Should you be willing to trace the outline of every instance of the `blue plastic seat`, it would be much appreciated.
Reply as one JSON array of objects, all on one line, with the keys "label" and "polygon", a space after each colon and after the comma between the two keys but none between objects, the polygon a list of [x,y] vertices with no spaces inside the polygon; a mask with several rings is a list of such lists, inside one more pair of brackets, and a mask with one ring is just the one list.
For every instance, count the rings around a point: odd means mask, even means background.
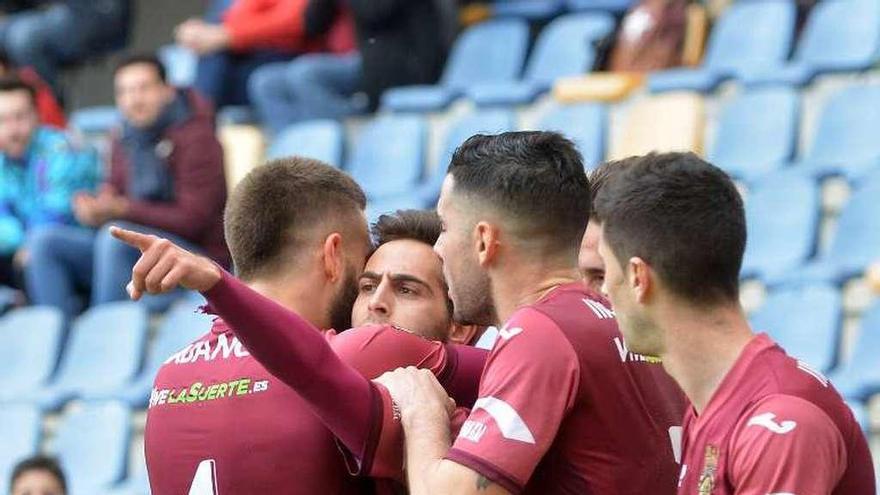
[{"label": "blue plastic seat", "polygon": [[745,84],[752,85],[783,82],[788,84],[804,85],[812,81],[815,76],[822,73],[857,71],[868,69],[880,58],[880,4],[874,0],[834,0],[819,2],[813,7],[792,60],[789,64],[746,71],[742,76],[742,80]]},{"label": "blue plastic seat", "polygon": [[68,343],[64,351],[56,378],[49,387],[19,395],[21,400],[35,402],[46,410],[56,410],[69,400],[83,396],[98,395],[117,389],[131,382],[142,363],[147,334],[148,316],[143,305],[127,301],[104,304],[90,309],[74,321]]},{"label": "blue plastic seat", "polygon": [[863,314],[859,326],[859,332],[854,346],[852,355],[828,376],[841,395],[850,400],[857,401],[865,401],[872,395],[880,392],[880,363],[876,356],[876,351],[880,346],[880,302],[876,302],[867,312]]},{"label": "blue plastic seat", "polygon": [[0,347],[0,380],[4,385],[0,390],[0,401],[4,402],[19,401],[22,394],[28,394],[45,386],[55,369],[61,349],[63,334],[63,316],[57,308],[35,306],[11,311],[0,320],[0,338],[6,345]]},{"label": "blue plastic seat", "polygon": [[769,87],[743,93],[726,105],[720,116],[715,143],[708,155],[709,161],[739,179],[750,181],[780,168],[791,161],[797,145],[800,117],[800,101],[798,93],[789,87]]},{"label": "blue plastic seat", "polygon": [[517,17],[537,21],[549,19],[559,14],[564,8],[564,0],[495,0],[492,5],[492,12],[495,17]]},{"label": "blue plastic seat", "polygon": [[267,159],[275,159],[290,156],[302,156],[319,160],[337,167],[341,166],[342,162],[344,135],[344,129],[339,122],[331,120],[316,120],[291,125],[280,132],[274,139],[267,151]]},{"label": "blue plastic seat", "polygon": [[70,114],[70,127],[84,134],[105,134],[122,122],[122,118],[118,110],[113,106],[96,106],[79,109],[74,111]]},{"label": "blue plastic seat", "polygon": [[742,278],[763,278],[795,271],[814,255],[816,249],[821,212],[821,199],[818,185],[810,179],[797,174],[783,172],[766,178],[758,183],[750,192],[746,202],[746,214],[748,234],[742,270]]},{"label": "blue plastic seat", "polygon": [[616,14],[621,14],[630,8],[637,1],[633,0],[566,0],[566,4],[569,9],[575,11],[599,11],[610,12]]},{"label": "blue plastic seat", "polygon": [[192,51],[180,45],[174,44],[170,44],[159,47],[158,56],[166,68],[167,79],[170,84],[179,87],[191,87],[195,80],[198,60],[198,56]]},{"label": "blue plastic seat", "polygon": [[527,50],[529,31],[526,21],[519,19],[498,19],[476,25],[470,28],[457,38],[450,53],[440,82],[436,85],[423,85],[392,88],[386,91],[381,98],[381,104],[383,108],[395,111],[412,112],[429,112],[443,109],[468,88],[475,84],[513,81],[519,77],[525,60]]},{"label": "blue plastic seat", "polygon": [[[0,454],[0,480],[6,484],[10,478],[11,472],[19,461],[38,452],[42,429],[40,413],[34,406],[20,404],[22,405],[6,405],[0,406]],[[6,493],[4,488],[1,493]]]},{"label": "blue plastic seat", "polygon": [[761,67],[778,66],[789,54],[794,33],[796,13],[794,2],[787,0],[754,1],[736,2],[726,9],[710,33],[706,54],[702,65],[695,69],[674,69],[656,72],[648,78],[648,89],[654,92],[677,90],[712,91],[725,79],[739,77],[743,72],[754,70]]},{"label": "blue plastic seat", "polygon": [[130,413],[127,407],[115,402],[100,402],[96,403],[85,403],[81,409],[71,412],[63,417],[59,423],[53,449],[57,456],[66,474],[70,495],[88,495],[98,493],[118,483],[125,476],[131,432]]},{"label": "blue plastic seat", "polygon": [[788,354],[808,364],[813,368],[822,372],[828,372],[836,363],[843,313],[840,293],[836,288],[824,285],[782,289],[771,293],[763,305],[751,318],[752,327],[759,332],[766,332],[785,349]]},{"label": "blue plastic seat", "polygon": [[854,417],[861,427],[863,432],[867,435],[870,433],[871,427],[870,418],[865,404],[859,402],[847,401],[847,404],[853,412]]},{"label": "blue plastic seat", "polygon": [[423,118],[411,115],[387,115],[375,119],[368,123],[359,135],[347,161],[346,169],[363,188],[370,200],[407,193],[416,185],[422,174],[425,154],[427,126]]},{"label": "blue plastic seat", "polygon": [[596,44],[599,40],[607,36],[614,30],[615,22],[611,15],[602,13],[576,13],[557,18],[544,28],[537,40],[530,56],[524,77],[520,80],[475,84],[467,89],[467,96],[479,106],[526,104],[532,101],[539,95],[549,90],[554,81],[562,77],[576,75],[591,71],[597,56]]},{"label": "blue plastic seat", "polygon": [[607,110],[604,105],[596,103],[584,103],[560,107],[546,114],[539,123],[539,129],[559,132],[574,141],[582,155],[585,166],[589,171],[605,160],[607,136]]},{"label": "blue plastic seat", "polygon": [[766,277],[765,282],[770,285],[792,285],[819,282],[842,284],[850,278],[861,275],[870,264],[876,261],[880,242],[880,173],[873,178],[867,181],[854,192],[841,214],[829,249],[815,260],[805,265],[799,270],[775,273]]},{"label": "blue plastic seat", "polygon": [[145,408],[149,401],[153,383],[158,372],[165,360],[210,330],[214,320],[213,316],[198,312],[198,307],[189,301],[183,300],[175,304],[166,314],[146,354],[145,364],[142,371],[133,381],[113,390],[105,390],[86,394],[84,398],[91,400],[100,399],[114,399],[122,401],[134,408]]},{"label": "blue plastic seat", "polygon": [[878,168],[880,161],[880,142],[876,131],[880,125],[880,85],[856,85],[841,90],[833,94],[826,100],[819,116],[812,145],[793,167],[821,178],[833,175],[844,175],[849,181],[857,182]]}]

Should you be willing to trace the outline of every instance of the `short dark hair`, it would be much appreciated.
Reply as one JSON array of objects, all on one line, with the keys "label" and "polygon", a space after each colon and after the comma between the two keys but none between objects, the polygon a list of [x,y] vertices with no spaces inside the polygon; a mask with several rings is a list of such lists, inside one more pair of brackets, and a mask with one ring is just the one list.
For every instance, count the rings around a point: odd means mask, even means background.
[{"label": "short dark hair", "polygon": [[431,246],[435,244],[441,233],[441,219],[434,210],[420,210],[410,209],[408,210],[398,210],[391,214],[384,214],[371,226],[371,231],[376,247],[392,241],[405,239],[418,241]]},{"label": "short dark hair", "polygon": [[456,190],[484,202],[516,223],[519,237],[540,242],[551,252],[569,252],[576,255],[590,215],[591,203],[589,181],[585,173],[582,158],[573,142],[555,132],[539,131],[523,131],[489,135],[473,135],[455,151],[448,172],[454,177]]},{"label": "short dark hair", "polygon": [[[619,172],[629,165],[638,161],[639,157],[630,157],[618,160],[605,161],[591,171],[588,175],[590,183],[591,198],[597,198],[600,192],[605,186],[613,175]],[[600,221],[596,210],[594,207],[591,213],[590,220]]]},{"label": "short dark hair", "polygon": [[635,255],[646,260],[675,294],[699,304],[714,304],[738,299],[740,270],[746,241],[746,225],[742,198],[728,174],[691,153],[652,153],[635,159],[619,172],[612,175],[596,200],[596,208],[603,223],[603,236],[622,265]]},{"label": "short dark hair", "polygon": [[167,83],[167,75],[165,66],[155,54],[147,53],[138,53],[128,55],[121,59],[116,65],[113,72],[114,77],[123,69],[130,66],[140,64],[144,64],[152,66],[155,70],[159,78],[163,83]]},{"label": "short dark hair", "polygon": [[36,105],[36,91],[33,87],[16,76],[5,76],[0,78],[0,93],[5,93],[22,91],[28,94],[34,106]]},{"label": "short dark hair", "polygon": [[363,211],[366,204],[364,192],[356,182],[345,173],[321,161],[300,157],[290,157],[272,161],[254,169],[236,187],[227,204],[224,219],[226,240],[239,277],[246,280],[272,273],[302,246],[302,232],[317,222],[335,220],[342,222]]},{"label": "short dark hair", "polygon": [[38,455],[21,460],[14,468],[10,480],[10,486],[9,491],[11,492],[14,485],[17,480],[26,473],[32,471],[45,471],[55,477],[62,489],[63,493],[67,493],[67,486],[64,474],[57,460],[51,457]]}]

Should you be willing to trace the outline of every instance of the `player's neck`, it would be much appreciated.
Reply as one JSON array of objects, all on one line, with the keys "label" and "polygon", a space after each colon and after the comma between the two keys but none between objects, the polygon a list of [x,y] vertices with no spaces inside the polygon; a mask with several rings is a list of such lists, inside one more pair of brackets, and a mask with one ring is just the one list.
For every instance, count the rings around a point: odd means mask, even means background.
[{"label": "player's neck", "polygon": [[302,277],[282,277],[275,279],[264,279],[251,281],[247,285],[253,290],[285,307],[319,328],[326,329],[330,324],[326,317],[328,313],[325,308],[320,291],[314,290],[314,284],[306,283]]},{"label": "player's neck", "polygon": [[[505,268],[492,275],[492,292],[497,312],[499,323],[504,323],[521,307],[536,303],[554,290],[558,286],[574,282],[580,278],[575,267],[555,266],[540,263],[533,265],[529,265],[518,263],[505,263]],[[510,268],[516,266],[515,270]]]},{"label": "player's neck", "polygon": [[676,380],[695,408],[697,414],[701,414],[753,335],[743,311],[737,304],[706,310],[678,307],[670,311],[665,326],[665,336],[666,350],[661,357],[666,371]]}]

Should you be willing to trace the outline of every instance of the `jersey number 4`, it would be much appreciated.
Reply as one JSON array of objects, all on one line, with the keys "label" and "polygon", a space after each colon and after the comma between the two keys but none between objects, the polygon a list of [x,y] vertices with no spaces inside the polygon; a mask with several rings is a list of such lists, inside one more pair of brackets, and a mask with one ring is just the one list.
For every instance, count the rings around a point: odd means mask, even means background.
[{"label": "jersey number 4", "polygon": [[216,472],[216,462],[212,459],[200,461],[189,490],[188,495],[219,495]]}]

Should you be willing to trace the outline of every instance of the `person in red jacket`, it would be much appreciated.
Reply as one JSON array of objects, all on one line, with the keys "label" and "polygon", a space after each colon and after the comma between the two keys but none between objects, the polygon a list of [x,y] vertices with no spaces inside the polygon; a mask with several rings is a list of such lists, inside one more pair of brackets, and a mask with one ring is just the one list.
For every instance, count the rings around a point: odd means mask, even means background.
[{"label": "person in red jacket", "polygon": [[63,129],[66,127],[66,117],[62,108],[55,96],[51,88],[39,75],[32,67],[16,67],[6,53],[0,50],[0,76],[4,76],[15,75],[34,89],[36,96],[36,103],[39,119],[42,124]]},{"label": "person in red jacket", "polygon": [[350,15],[340,15],[327,32],[320,36],[307,36],[304,18],[308,0],[215,0],[204,19],[192,18],[182,23],[174,30],[177,43],[192,50],[200,56],[196,73],[195,88],[210,99],[216,107],[249,104],[246,88],[248,77],[256,68],[267,63],[290,60],[300,53],[317,52],[348,53],[354,49],[354,28]]},{"label": "person in red jacket", "polygon": [[124,287],[137,256],[136,251],[113,239],[105,225],[111,221],[174,239],[226,266],[229,258],[223,235],[222,218],[227,189],[225,180],[222,149],[215,132],[213,109],[207,102],[192,91],[175,89],[166,82],[165,69],[154,55],[136,55],[122,60],[114,74],[117,105],[124,119],[121,129],[115,132],[111,144],[109,173],[97,194],[80,194],[73,199],[73,209],[79,223],[90,228],[62,226],[35,230],[30,237],[31,258],[26,275],[28,292],[34,303],[60,307],[68,317],[74,316],[82,307],[76,296],[79,291],[91,290],[91,304],[97,304],[126,299]]}]

